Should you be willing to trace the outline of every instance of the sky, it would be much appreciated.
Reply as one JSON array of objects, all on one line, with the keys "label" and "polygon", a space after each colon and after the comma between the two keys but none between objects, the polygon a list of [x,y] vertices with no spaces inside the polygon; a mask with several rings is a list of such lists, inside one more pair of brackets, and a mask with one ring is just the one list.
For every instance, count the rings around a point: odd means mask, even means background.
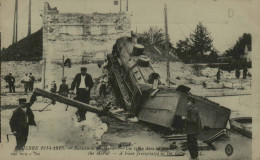
[{"label": "sky", "polygon": [[[191,32],[193,32],[197,24],[200,22],[207,28],[214,40],[213,43],[214,47],[222,53],[227,49],[233,46],[238,38],[244,33],[251,33],[254,38],[254,29],[253,24],[256,17],[252,16],[251,17],[254,6],[254,1],[250,0],[128,0],[129,4],[129,14],[131,14],[131,26],[132,30],[141,33],[153,26],[164,28],[164,3],[166,2],[167,6],[168,22],[168,29],[171,42],[175,45],[178,40],[182,40],[189,36]],[[114,0],[36,0],[32,0],[32,34],[42,27],[42,19],[40,15],[43,12],[44,2],[48,2],[51,7],[57,7],[60,13],[89,13],[98,12],[103,13],[114,12],[119,12],[120,6],[118,5],[114,5]],[[2,47],[8,47],[12,42],[12,36],[14,12],[14,6],[15,0],[1,0],[1,6],[0,10],[1,22],[0,22],[2,37]],[[28,24],[28,12],[29,0],[18,0],[18,14],[18,40],[19,40],[27,36]],[[126,0],[122,0],[122,11],[126,11]]]}]

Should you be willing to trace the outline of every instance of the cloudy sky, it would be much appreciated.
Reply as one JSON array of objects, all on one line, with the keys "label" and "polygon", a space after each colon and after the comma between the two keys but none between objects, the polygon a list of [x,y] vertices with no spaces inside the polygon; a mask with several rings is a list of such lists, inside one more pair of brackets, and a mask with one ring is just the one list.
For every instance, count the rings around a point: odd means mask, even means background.
[{"label": "cloudy sky", "polygon": [[[189,36],[199,22],[202,22],[207,28],[214,40],[214,46],[221,52],[234,45],[239,36],[240,36],[244,33],[249,33],[253,34],[255,28],[252,27],[256,17],[252,16],[255,4],[253,0],[129,0],[129,11],[132,16],[131,18],[133,31],[137,30],[140,33],[147,29],[151,26],[164,27],[164,2],[167,2],[168,11],[169,33],[171,41],[175,44],[179,40]],[[59,12],[68,13],[86,13],[99,12],[103,13],[119,11],[119,5],[114,5],[114,0],[32,0],[32,32],[34,32],[41,28],[42,22],[40,15],[43,11],[44,2],[49,2],[51,7],[57,7]],[[15,0],[1,0],[1,19],[2,47],[8,47],[12,41],[12,37],[14,6]],[[19,7],[18,11],[19,15],[18,24],[18,40],[26,37],[28,28],[28,6],[29,0],[19,0]],[[127,0],[122,0],[122,10],[124,11],[126,7],[125,2]]]}]

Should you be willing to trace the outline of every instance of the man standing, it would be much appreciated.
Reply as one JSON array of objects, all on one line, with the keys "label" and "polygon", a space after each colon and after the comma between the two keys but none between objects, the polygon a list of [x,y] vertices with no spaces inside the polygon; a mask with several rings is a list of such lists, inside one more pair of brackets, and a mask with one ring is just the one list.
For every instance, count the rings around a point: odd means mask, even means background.
[{"label": "man standing", "polygon": [[239,79],[240,77],[240,70],[237,68],[236,67],[235,72],[236,78]]},{"label": "man standing", "polygon": [[198,152],[197,135],[202,132],[201,122],[198,110],[197,109],[195,106],[195,99],[191,97],[189,97],[187,103],[187,116],[182,116],[182,118],[185,122],[185,131],[187,135],[187,141],[188,149],[192,160],[193,159],[197,159],[198,157]]},{"label": "man standing", "polygon": [[35,125],[36,127],[36,124],[34,120],[34,115],[31,109],[30,108],[30,104],[32,103],[26,103],[26,99],[24,98],[20,98],[19,101],[19,106],[13,113],[9,123],[10,125],[11,130],[13,134],[16,138],[16,142],[17,144],[15,148],[15,150],[23,150],[25,145],[26,144],[29,130],[29,125]]},{"label": "man standing", "polygon": [[25,94],[26,92],[26,95],[29,88],[30,77],[29,77],[27,73],[26,73],[23,79],[22,78],[22,83],[24,83]]},{"label": "man standing", "polygon": [[101,98],[102,94],[105,98],[106,96],[106,82],[104,78],[102,78],[100,82],[99,94]]},{"label": "man standing", "polygon": [[216,75],[218,81],[219,79],[220,81],[220,75],[221,73],[220,68],[219,68]]},{"label": "man standing", "polygon": [[5,79],[8,84],[9,88],[9,92],[12,93],[12,92],[15,93],[15,89],[14,82],[15,84],[15,79],[12,75],[12,73],[8,73],[10,74],[6,76]]},{"label": "man standing", "polygon": [[[70,91],[71,89],[73,92],[76,86],[76,97],[75,99],[81,102],[89,104],[90,98],[90,91],[93,86],[93,83],[91,75],[87,74],[87,69],[86,67],[82,67],[81,69],[81,73],[78,73],[75,77],[72,83]],[[78,107],[78,112],[77,110],[76,114],[78,118],[78,122],[79,122],[86,119],[85,115],[86,113],[86,111],[79,108]]]},{"label": "man standing", "polygon": [[33,91],[34,83],[35,79],[33,75],[32,74],[31,72],[29,76],[30,77],[29,86],[29,91]]},{"label": "man standing", "polygon": [[247,77],[247,70],[248,72],[246,65],[243,69],[243,79],[246,79]]}]

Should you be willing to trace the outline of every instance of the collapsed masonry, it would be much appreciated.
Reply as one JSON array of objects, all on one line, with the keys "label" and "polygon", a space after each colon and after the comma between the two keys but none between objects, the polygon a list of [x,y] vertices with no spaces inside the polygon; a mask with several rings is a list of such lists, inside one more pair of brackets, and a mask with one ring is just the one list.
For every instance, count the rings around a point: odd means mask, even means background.
[{"label": "collapsed masonry", "polygon": [[111,13],[104,14],[96,13],[89,14],[71,13],[59,13],[56,7],[51,9],[49,3],[45,2],[44,6],[43,23],[43,58],[46,62],[46,66],[43,62],[43,75],[45,71],[46,80],[45,85],[52,81],[52,75],[57,73],[52,73],[54,65],[52,64],[61,64],[63,58],[70,58],[73,63],[91,63],[104,60],[107,54],[112,52],[112,47],[115,42],[119,37],[126,36],[130,36],[131,28],[131,24],[130,17],[127,12]]}]

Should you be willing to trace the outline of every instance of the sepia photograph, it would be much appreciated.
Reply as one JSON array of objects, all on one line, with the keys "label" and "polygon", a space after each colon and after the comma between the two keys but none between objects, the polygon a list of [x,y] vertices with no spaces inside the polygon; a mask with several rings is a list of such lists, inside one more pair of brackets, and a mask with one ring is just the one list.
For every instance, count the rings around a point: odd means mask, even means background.
[{"label": "sepia photograph", "polygon": [[135,159],[217,160],[260,159],[260,152],[256,150],[259,125],[259,112],[257,74],[259,59],[256,40],[259,36],[257,17],[259,2],[252,0],[0,0],[0,39],[1,57],[0,134],[0,159],[39,159],[62,160],[77,159],[81,160],[98,159]]}]

